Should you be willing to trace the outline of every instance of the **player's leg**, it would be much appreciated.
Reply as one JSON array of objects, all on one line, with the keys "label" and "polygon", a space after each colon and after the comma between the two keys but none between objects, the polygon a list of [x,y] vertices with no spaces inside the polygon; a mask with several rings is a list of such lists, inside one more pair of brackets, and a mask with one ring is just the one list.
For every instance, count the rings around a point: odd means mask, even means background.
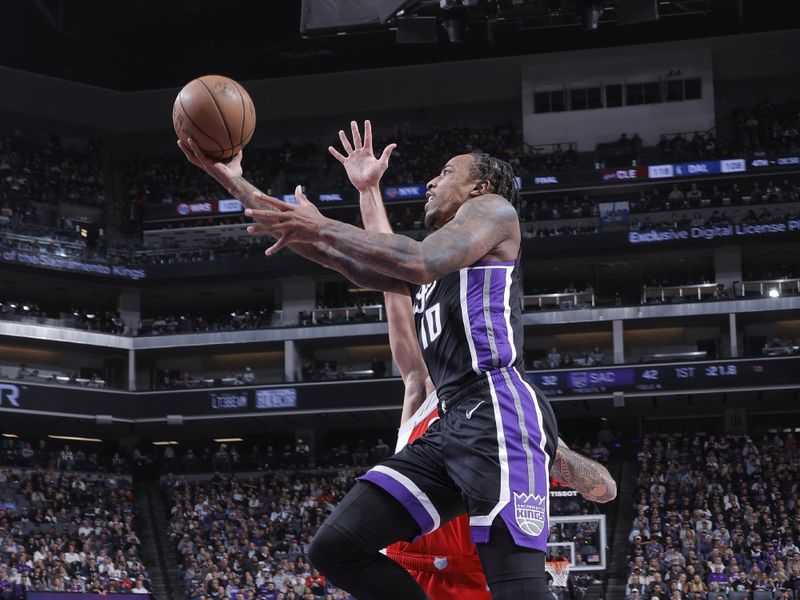
[{"label": "player's leg", "polygon": [[410,541],[437,528],[465,511],[462,497],[446,472],[440,454],[440,439],[435,422],[425,435],[397,454],[367,472],[328,518],[316,535],[310,549],[311,562],[336,585],[348,591],[360,600],[403,600],[427,597],[407,571],[379,552],[396,541]]},{"label": "player's leg", "polygon": [[398,540],[411,540],[420,534],[420,527],[405,507],[382,489],[368,482],[359,481],[345,497],[321,527],[312,540],[309,555],[312,564],[334,584],[346,590],[361,600],[385,598],[422,599],[428,598],[407,571],[395,562],[380,553],[381,549]]},{"label": "player's leg", "polygon": [[504,521],[498,517],[491,526],[489,542],[476,545],[492,596],[492,600],[552,600],[552,595],[549,591],[544,567],[545,553],[538,550],[518,546],[514,541]]}]

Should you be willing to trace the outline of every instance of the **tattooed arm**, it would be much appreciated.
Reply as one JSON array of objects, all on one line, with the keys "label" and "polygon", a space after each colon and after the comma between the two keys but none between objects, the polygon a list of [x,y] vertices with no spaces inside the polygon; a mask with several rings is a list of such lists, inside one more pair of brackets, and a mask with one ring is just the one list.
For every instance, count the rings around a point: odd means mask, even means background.
[{"label": "tattooed arm", "polygon": [[[245,214],[260,223],[247,229],[252,234],[269,233],[279,240],[266,251],[271,256],[286,245],[310,259],[337,270],[355,282],[377,290],[409,293],[404,282],[422,284],[431,282],[447,274],[475,263],[496,250],[498,260],[516,260],[520,233],[518,215],[512,205],[499,195],[487,193],[470,199],[459,208],[452,220],[421,242],[400,235],[372,232],[325,217],[296,189],[297,205],[291,205],[263,194],[242,177],[241,151],[229,163],[215,162],[204,156],[191,139],[186,143],[179,141],[178,145],[191,163],[206,171],[246,206]],[[504,254],[498,251],[502,243],[514,241],[503,246]]]},{"label": "tattooed arm", "polygon": [[607,469],[599,463],[573,451],[559,438],[558,450],[551,466],[551,474],[561,483],[576,490],[586,499],[594,502],[605,503],[614,499],[617,494],[617,486]]},{"label": "tattooed arm", "polygon": [[247,210],[245,214],[253,217],[263,225],[263,230],[279,237],[280,241],[269,250],[268,254],[299,239],[326,243],[344,255],[357,261],[369,269],[393,279],[418,284],[429,283],[461,268],[469,266],[493,253],[501,260],[512,260],[516,258],[520,233],[517,212],[507,200],[495,194],[488,193],[466,201],[458,210],[452,220],[420,242],[401,235],[365,231],[357,227],[324,217],[312,206],[292,206],[259,194],[255,198],[275,210]]}]

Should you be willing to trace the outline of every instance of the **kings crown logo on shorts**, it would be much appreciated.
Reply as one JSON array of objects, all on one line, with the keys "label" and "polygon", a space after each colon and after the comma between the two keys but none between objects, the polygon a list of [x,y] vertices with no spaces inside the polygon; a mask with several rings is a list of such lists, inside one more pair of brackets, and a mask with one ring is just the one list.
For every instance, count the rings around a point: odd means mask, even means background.
[{"label": "kings crown logo on shorts", "polygon": [[448,565],[448,559],[445,557],[438,557],[438,556],[434,558],[433,563],[436,569],[440,570],[444,570]]},{"label": "kings crown logo on shorts", "polygon": [[521,530],[525,533],[531,536],[537,536],[541,534],[544,528],[546,510],[544,497],[532,494],[518,493],[514,492],[514,509],[516,521]]}]

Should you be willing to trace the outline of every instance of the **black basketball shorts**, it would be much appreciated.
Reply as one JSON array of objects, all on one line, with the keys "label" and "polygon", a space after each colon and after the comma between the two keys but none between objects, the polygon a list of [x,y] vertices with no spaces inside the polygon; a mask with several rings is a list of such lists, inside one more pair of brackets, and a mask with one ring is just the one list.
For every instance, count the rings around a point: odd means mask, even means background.
[{"label": "black basketball shorts", "polygon": [[545,552],[549,528],[549,469],[557,447],[557,424],[548,400],[531,386],[525,375],[516,368],[502,368],[487,373],[480,379],[439,402],[439,419],[431,424],[424,435],[366,473],[361,479],[379,486],[404,505],[420,526],[422,536],[466,511],[469,517],[471,539],[475,543],[490,543],[490,526],[498,518],[502,518],[517,545]]}]

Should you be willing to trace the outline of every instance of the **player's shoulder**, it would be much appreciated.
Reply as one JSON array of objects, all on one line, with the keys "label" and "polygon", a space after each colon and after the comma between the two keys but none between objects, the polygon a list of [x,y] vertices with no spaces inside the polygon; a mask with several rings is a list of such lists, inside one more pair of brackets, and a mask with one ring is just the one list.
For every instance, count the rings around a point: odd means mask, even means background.
[{"label": "player's shoulder", "polygon": [[517,223],[519,219],[517,212],[513,205],[505,197],[492,193],[488,193],[472,198],[461,206],[460,210],[465,218],[480,219],[490,219],[494,222],[512,221]]}]

